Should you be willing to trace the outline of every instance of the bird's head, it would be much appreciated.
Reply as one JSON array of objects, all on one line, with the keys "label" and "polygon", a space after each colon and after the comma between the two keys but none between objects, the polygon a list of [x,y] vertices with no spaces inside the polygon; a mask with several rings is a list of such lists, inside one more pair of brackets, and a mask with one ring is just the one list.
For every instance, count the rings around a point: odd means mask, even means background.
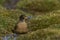
[{"label": "bird's head", "polygon": [[19,19],[20,21],[27,20],[31,19],[31,16],[21,15],[20,15]]}]

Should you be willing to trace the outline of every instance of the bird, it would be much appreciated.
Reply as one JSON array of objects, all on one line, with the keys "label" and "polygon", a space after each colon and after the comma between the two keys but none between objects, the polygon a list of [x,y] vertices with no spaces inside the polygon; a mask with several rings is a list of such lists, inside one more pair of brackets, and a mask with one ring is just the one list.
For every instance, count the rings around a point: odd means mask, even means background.
[{"label": "bird", "polygon": [[17,34],[24,34],[28,33],[28,26],[26,20],[29,18],[25,15],[20,15],[19,20],[16,25],[15,24],[14,31],[13,32]]}]

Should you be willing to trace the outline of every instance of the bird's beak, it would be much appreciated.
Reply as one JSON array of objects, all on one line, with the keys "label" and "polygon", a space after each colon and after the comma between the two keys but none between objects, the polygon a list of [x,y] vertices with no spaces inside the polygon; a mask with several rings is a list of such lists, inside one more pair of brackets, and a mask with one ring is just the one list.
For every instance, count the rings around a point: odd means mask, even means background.
[{"label": "bird's beak", "polygon": [[28,18],[29,17],[25,16],[25,20],[28,20]]},{"label": "bird's beak", "polygon": [[31,19],[31,16],[25,16],[25,20],[27,20]]}]

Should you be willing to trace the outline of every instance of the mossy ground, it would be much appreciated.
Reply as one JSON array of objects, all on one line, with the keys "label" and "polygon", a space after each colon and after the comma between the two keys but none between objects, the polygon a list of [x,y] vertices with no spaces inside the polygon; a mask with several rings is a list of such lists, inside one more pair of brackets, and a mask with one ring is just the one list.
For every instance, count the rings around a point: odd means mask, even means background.
[{"label": "mossy ground", "polygon": [[[14,28],[19,19],[19,17],[21,14],[26,14],[27,16],[32,16],[32,18],[26,22],[28,23],[28,29],[29,29],[29,32],[27,34],[22,34],[22,35],[20,35],[17,37],[17,40],[60,40],[60,7],[59,6],[60,4],[59,3],[60,3],[60,1],[57,0],[48,0],[48,1],[47,0],[46,1],[43,0],[43,1],[41,1],[41,3],[40,2],[38,4],[41,4],[41,5],[38,5],[36,6],[35,1],[34,0],[32,2],[31,1],[30,2],[26,0],[23,1],[21,1],[21,3],[19,2],[17,6],[21,8],[22,7],[28,9],[26,10],[27,12],[23,11],[21,9],[18,8],[14,10],[8,10],[0,5],[0,36],[4,36],[8,34],[12,34],[12,31],[11,30]],[[31,4],[32,4],[33,8],[31,7]],[[36,10],[32,10],[32,9],[36,9]],[[34,4],[32,4],[33,2],[34,1]],[[32,10],[33,12],[30,11]],[[27,4],[25,4],[27,2]],[[41,10],[40,8],[42,8]],[[38,10],[37,12],[36,10]],[[36,3],[38,2],[39,0]],[[40,8],[37,7],[40,7]],[[43,10],[46,9],[46,10]],[[23,2],[25,2],[23,3]],[[51,2],[53,2],[51,3]],[[56,2],[58,2],[56,3]],[[56,5],[54,6],[54,5]],[[27,7],[29,7],[27,8]],[[55,9],[55,8],[57,8]],[[27,10],[29,10],[27,11]],[[41,11],[42,10],[42,12]],[[49,10],[47,11],[47,10]],[[0,3],[1,4],[1,3]],[[30,5],[29,4],[30,4]],[[28,5],[28,6],[27,6]],[[41,6],[42,5],[42,6]],[[27,6],[27,7],[26,6]],[[32,8],[32,9],[31,9]],[[29,12],[28,12],[29,11]],[[40,11],[40,12],[39,12]],[[45,12],[46,11],[46,12]],[[49,12],[48,12],[49,11]]]},{"label": "mossy ground", "polygon": [[[32,18],[27,22],[31,22],[27,24],[30,24],[28,25],[29,33],[18,36],[17,40],[60,40],[59,38],[60,36],[60,11],[59,10],[50,12],[49,13],[37,15],[33,16],[32,14],[28,13],[28,14],[22,11],[16,10],[12,11],[14,10],[9,10],[1,9],[0,14],[0,36],[4,36],[4,35],[12,33],[11,31],[14,27],[18,20],[20,15],[22,14],[26,14],[28,16],[32,16]],[[7,32],[7,33],[4,32],[8,31]],[[2,12],[2,10],[3,10],[3,11]]]}]

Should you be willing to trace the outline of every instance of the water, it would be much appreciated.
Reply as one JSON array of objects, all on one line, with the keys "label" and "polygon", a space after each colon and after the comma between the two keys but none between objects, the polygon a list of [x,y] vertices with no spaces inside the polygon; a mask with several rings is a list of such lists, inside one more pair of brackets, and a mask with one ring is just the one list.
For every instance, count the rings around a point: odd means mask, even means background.
[{"label": "water", "polygon": [[13,40],[11,39],[16,40],[17,40],[17,34],[9,34],[3,37],[0,38],[3,40]]}]

